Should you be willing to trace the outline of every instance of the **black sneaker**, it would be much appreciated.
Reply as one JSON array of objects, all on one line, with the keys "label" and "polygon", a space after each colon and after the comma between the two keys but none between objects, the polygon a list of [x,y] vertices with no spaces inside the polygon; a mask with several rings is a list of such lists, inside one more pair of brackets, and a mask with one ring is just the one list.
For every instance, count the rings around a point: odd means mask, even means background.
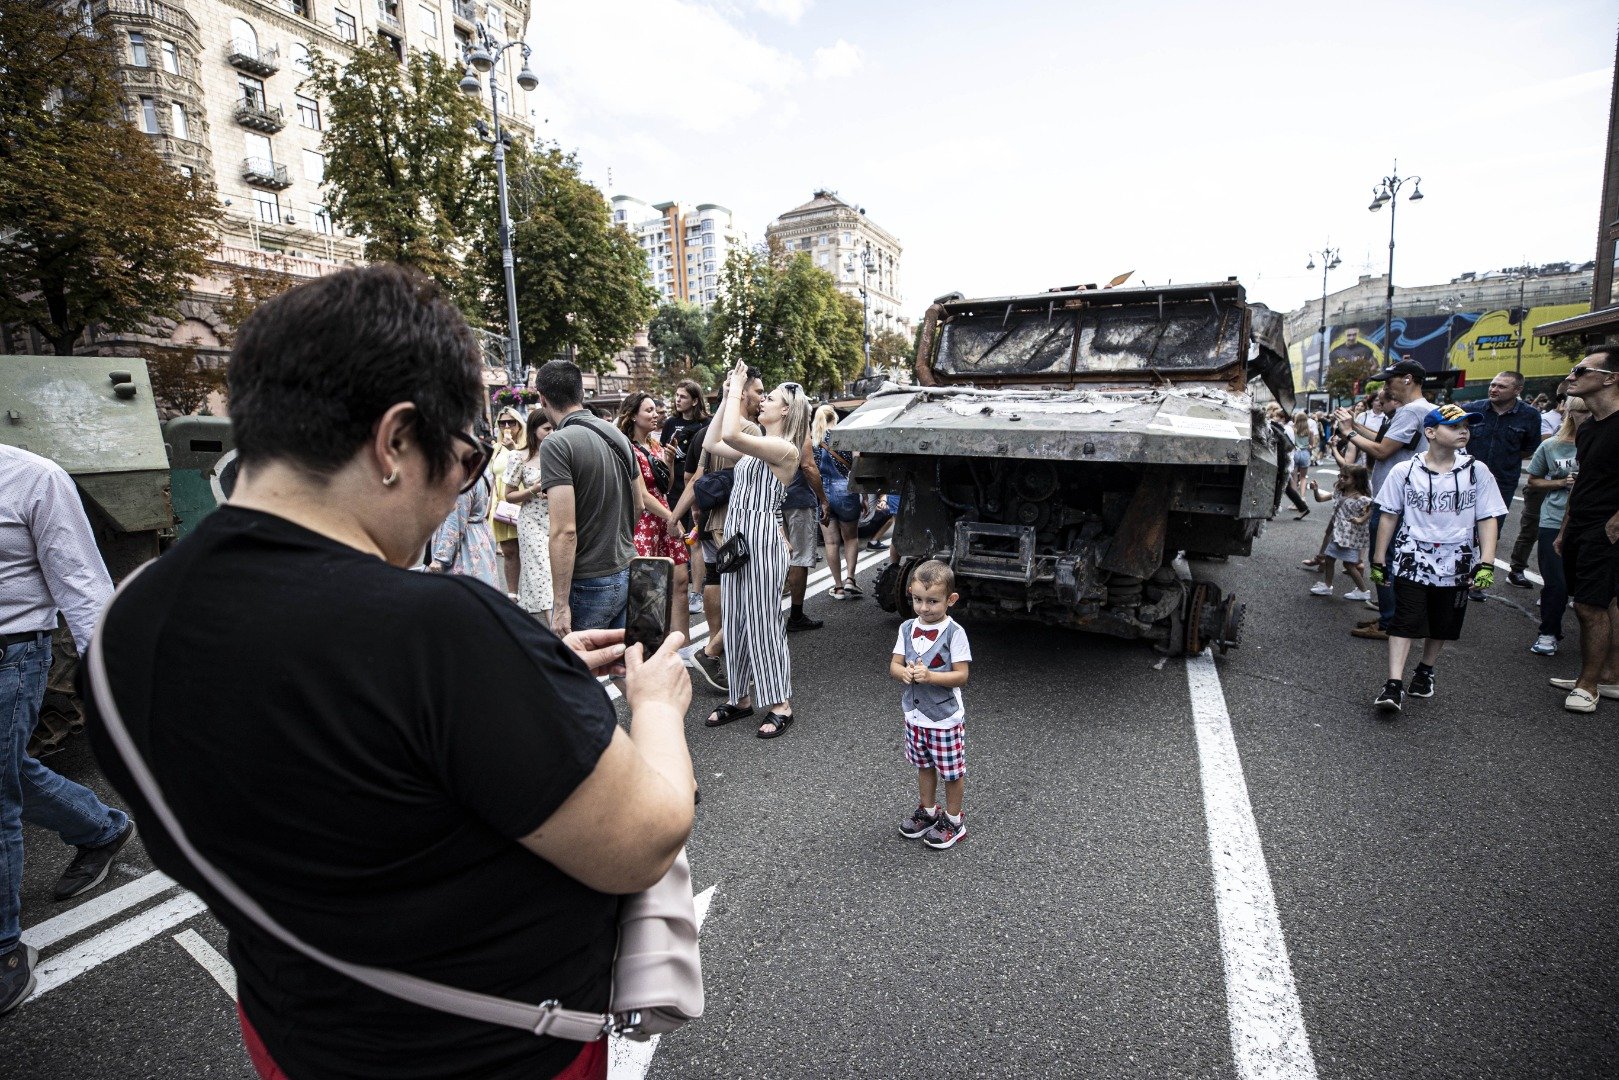
[{"label": "black sneaker", "polygon": [[36,981],[34,968],[38,960],[38,953],[34,947],[20,941],[0,957],[0,1015],[7,1013],[25,1001],[34,989]]},{"label": "black sneaker", "polygon": [[714,689],[721,692],[728,692],[728,684],[724,656],[714,656],[699,648],[691,659],[692,665],[706,682]]},{"label": "black sneaker", "polygon": [[1518,588],[1529,589],[1534,587],[1532,582],[1528,579],[1522,570],[1514,569],[1509,571],[1507,578],[1509,584]]},{"label": "black sneaker", "polygon": [[1401,712],[1404,696],[1401,680],[1392,679],[1387,681],[1384,688],[1374,702],[1374,706],[1383,711],[1392,712]]},{"label": "black sneaker", "polygon": [[907,838],[916,838],[921,837],[932,828],[942,814],[936,814],[933,810],[924,808],[919,806],[899,827],[900,834]]},{"label": "black sneaker", "polygon": [[131,818],[117,838],[110,842],[96,847],[79,846],[76,854],[56,886],[53,895],[56,900],[65,900],[79,895],[97,886],[106,878],[116,854],[135,834],[135,823]]},{"label": "black sneaker", "polygon": [[824,621],[812,618],[804,614],[791,614],[786,621],[786,628],[787,632],[803,631],[821,629],[824,625]]},{"label": "black sneaker", "polygon": [[1420,698],[1431,698],[1434,694],[1435,687],[1433,670],[1419,665],[1414,672],[1407,691],[1410,696]]}]

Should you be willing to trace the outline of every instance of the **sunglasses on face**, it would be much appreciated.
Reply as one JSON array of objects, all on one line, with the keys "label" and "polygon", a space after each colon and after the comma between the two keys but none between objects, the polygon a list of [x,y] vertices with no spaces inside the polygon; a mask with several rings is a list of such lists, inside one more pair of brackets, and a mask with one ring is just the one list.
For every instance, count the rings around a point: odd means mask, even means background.
[{"label": "sunglasses on face", "polygon": [[511,427],[516,427],[521,426],[519,421],[515,420],[507,419],[498,422],[499,426],[504,427],[510,426]]},{"label": "sunglasses on face", "polygon": [[494,450],[492,445],[465,432],[455,431],[453,435],[455,439],[466,444],[468,448],[458,454],[457,460],[465,472],[466,480],[459,489],[458,494],[463,494],[469,491],[478,483],[492,458]]},{"label": "sunglasses on face", "polygon": [[1589,367],[1582,365],[1577,365],[1570,370],[1569,378],[1579,378],[1588,374],[1610,374],[1615,373],[1609,369]]}]

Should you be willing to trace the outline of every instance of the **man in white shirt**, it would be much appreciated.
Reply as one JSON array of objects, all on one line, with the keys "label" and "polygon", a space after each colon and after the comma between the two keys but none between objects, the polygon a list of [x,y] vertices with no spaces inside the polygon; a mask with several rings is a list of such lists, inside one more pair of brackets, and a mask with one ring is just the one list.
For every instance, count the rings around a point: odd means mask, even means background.
[{"label": "man in white shirt", "polygon": [[64,900],[90,890],[105,878],[115,855],[136,830],[124,811],[106,806],[92,791],[55,773],[27,755],[26,748],[37,720],[51,663],[51,636],[61,612],[82,655],[111,592],[111,585],[73,481],[59,465],[29,452],[0,443],[0,550],[0,1015],[22,1003],[33,989],[36,951],[20,941],[20,908],[23,861],[22,821],[54,831],[77,852],[54,890],[55,899]]}]

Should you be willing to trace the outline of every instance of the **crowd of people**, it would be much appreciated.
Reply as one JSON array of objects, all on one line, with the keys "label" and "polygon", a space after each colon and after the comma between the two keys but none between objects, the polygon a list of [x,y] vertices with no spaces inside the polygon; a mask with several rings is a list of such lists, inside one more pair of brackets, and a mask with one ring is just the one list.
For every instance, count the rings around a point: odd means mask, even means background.
[{"label": "crowd of people", "polygon": [[[1321,576],[1308,592],[1332,598],[1339,566],[1353,587],[1342,595],[1378,612],[1349,631],[1357,638],[1388,642],[1388,673],[1373,705],[1389,713],[1400,712],[1409,697],[1428,698],[1436,693],[1436,666],[1445,642],[1459,639],[1470,602],[1483,601],[1495,581],[1498,541],[1525,475],[1523,506],[1505,577],[1514,588],[1536,588],[1526,569],[1538,548],[1539,624],[1529,651],[1545,657],[1557,655],[1571,599],[1581,633],[1580,674],[1549,681],[1566,692],[1566,710],[1594,712],[1599,697],[1619,697],[1619,613],[1612,604],[1619,577],[1609,549],[1619,540],[1619,439],[1606,422],[1619,402],[1619,374],[1610,368],[1612,351],[1595,348],[1564,380],[1554,398],[1525,401],[1521,374],[1505,370],[1492,379],[1484,399],[1438,406],[1424,394],[1425,368],[1406,357],[1373,376],[1380,389],[1329,415],[1269,407],[1270,420],[1288,462],[1284,491],[1301,521],[1315,503],[1331,503],[1330,517],[1317,552],[1301,568]],[[1339,473],[1329,493],[1307,475],[1310,468],[1330,457]],[[1407,665],[1413,652],[1420,654],[1408,675]]]}]

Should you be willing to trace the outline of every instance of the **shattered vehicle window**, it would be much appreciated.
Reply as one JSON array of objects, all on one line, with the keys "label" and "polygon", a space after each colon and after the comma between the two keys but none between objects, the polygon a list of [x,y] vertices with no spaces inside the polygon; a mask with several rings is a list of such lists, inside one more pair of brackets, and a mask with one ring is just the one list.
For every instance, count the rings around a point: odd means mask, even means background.
[{"label": "shattered vehicle window", "polygon": [[[943,325],[933,369],[944,374],[963,376],[1067,375],[1072,361],[1075,372],[1164,371],[1210,370],[1232,364],[1246,354],[1238,347],[1242,324],[1238,311],[1228,307],[1217,308],[1205,301],[1150,306],[1102,307],[1048,314],[1045,310],[1014,312],[1008,317],[1004,310],[962,313]],[[1076,331],[1078,335],[1077,357],[1073,356]]]}]

